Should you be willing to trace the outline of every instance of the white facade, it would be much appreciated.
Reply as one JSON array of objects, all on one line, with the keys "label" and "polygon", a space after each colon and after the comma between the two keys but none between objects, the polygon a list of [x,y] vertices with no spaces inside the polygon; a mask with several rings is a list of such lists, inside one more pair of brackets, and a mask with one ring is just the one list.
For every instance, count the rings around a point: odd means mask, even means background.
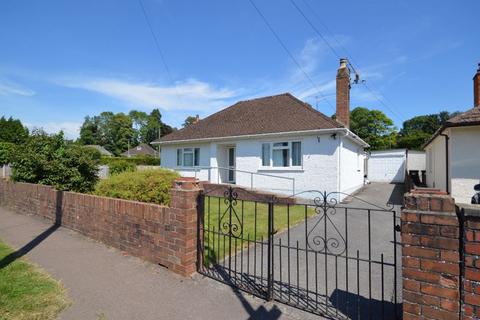
[{"label": "white facade", "polygon": [[407,153],[405,149],[391,149],[393,150],[372,151],[368,158],[368,177],[369,181],[374,182],[403,183],[405,179]]},{"label": "white facade", "polygon": [[423,151],[408,150],[407,153],[407,171],[414,170],[420,171],[425,171],[426,169],[426,153]]},{"label": "white facade", "polygon": [[444,130],[443,133],[449,137],[448,148],[448,169],[447,164],[445,136],[439,135],[429,144],[425,148],[427,155],[427,186],[449,191],[457,203],[470,203],[472,197],[474,194],[473,186],[480,183],[480,126],[473,126],[471,127],[454,127]]},{"label": "white facade", "polygon": [[[295,194],[301,197],[310,198],[317,196],[319,191],[352,193],[363,185],[364,177],[364,142],[350,132],[344,129],[335,130],[319,130],[309,133],[294,133],[268,134],[245,137],[211,139],[207,142],[189,141],[165,143],[161,145],[161,166],[176,170],[183,176],[195,176],[201,180],[217,183],[234,183],[241,186],[290,195]],[[196,166],[188,167],[181,165],[177,165],[177,154],[179,149],[187,150],[190,158],[190,149],[199,149],[199,158]],[[273,149],[283,142],[286,146],[288,155],[288,166],[273,166]],[[262,145],[269,145],[269,157],[267,165],[262,164]],[[299,143],[296,147],[301,146],[300,159],[293,159],[298,152],[293,150],[293,143]],[[229,153],[232,154],[231,148],[234,148],[234,163],[229,162]],[[281,151],[276,151],[278,156]],[[232,182],[232,174],[235,176]]]}]

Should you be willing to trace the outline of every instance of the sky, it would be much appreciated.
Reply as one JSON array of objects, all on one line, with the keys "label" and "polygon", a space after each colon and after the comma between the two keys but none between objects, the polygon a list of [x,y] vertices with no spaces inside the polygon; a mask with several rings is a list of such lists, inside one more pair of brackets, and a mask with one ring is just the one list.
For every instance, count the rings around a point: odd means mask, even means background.
[{"label": "sky", "polygon": [[289,92],[330,116],[335,112],[335,78],[339,57],[348,57],[365,83],[352,86],[351,107],[362,106],[383,111],[400,127],[405,120],[417,115],[448,111],[466,110],[472,107],[473,91],[472,78],[480,61],[480,41],[477,24],[480,0],[450,1],[415,0],[383,1],[332,1],[298,0],[252,0],[282,42],[278,41],[249,0],[203,0],[90,0],[74,1],[52,0],[45,1],[3,0],[0,4],[0,116],[19,118],[29,128],[40,127],[51,133],[61,130],[70,138],[76,138],[85,116],[107,111],[128,113],[132,109],[148,111],[159,107],[164,122],[179,128],[187,116],[198,114],[203,118],[240,100]]}]

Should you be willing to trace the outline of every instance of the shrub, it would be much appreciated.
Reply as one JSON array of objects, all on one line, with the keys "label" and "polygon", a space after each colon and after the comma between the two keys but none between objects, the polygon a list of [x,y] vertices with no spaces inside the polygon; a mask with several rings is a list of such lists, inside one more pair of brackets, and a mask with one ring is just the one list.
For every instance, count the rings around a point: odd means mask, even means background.
[{"label": "shrub", "polygon": [[97,175],[98,171],[98,160],[95,160],[90,152],[85,152],[85,148],[65,141],[62,133],[54,135],[49,135],[42,131],[35,131],[25,142],[15,149],[12,157],[11,162],[13,168],[12,177],[14,181],[34,183],[53,186],[59,190],[82,192],[89,192],[93,190],[98,179]]},{"label": "shrub", "polygon": [[106,165],[110,166],[110,164],[115,163],[119,161],[124,161],[135,164],[136,165],[153,165],[158,166],[160,162],[159,158],[157,158],[149,156],[145,156],[125,157],[107,157],[103,156],[100,160],[101,165]]},{"label": "shrub", "polygon": [[124,172],[131,172],[136,171],[136,166],[133,162],[123,161],[116,161],[109,164],[109,172],[111,175],[118,174]]},{"label": "shrub", "polygon": [[127,172],[119,173],[99,182],[96,187],[94,194],[102,196],[160,204],[168,205],[171,201],[169,191],[172,186],[173,181],[179,176],[176,172],[164,169],[150,169],[145,171]]},{"label": "shrub", "polygon": [[10,163],[14,152],[15,146],[13,143],[4,142],[0,142],[0,166],[2,166]]}]

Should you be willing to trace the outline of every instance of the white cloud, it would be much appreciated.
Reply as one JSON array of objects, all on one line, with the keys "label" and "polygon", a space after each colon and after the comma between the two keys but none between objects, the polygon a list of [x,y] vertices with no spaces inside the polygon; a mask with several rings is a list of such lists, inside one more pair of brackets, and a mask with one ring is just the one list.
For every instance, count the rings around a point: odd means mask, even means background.
[{"label": "white cloud", "polygon": [[0,95],[6,96],[11,95],[31,96],[35,95],[35,92],[27,88],[24,88],[18,85],[8,81],[2,80],[4,81],[0,81]]},{"label": "white cloud", "polygon": [[79,136],[80,128],[82,124],[78,122],[60,121],[61,122],[56,122],[34,123],[28,123],[24,124],[31,130],[34,129],[42,129],[46,132],[52,134],[57,133],[60,131],[64,131],[65,137],[71,139],[75,139]]},{"label": "white cloud", "polygon": [[221,88],[215,87],[208,83],[192,79],[182,82],[178,82],[172,86],[166,86],[154,83],[144,82],[139,82],[110,78],[89,78],[91,79],[69,80],[63,79],[57,82],[68,87],[84,89],[102,94],[128,103],[136,107],[150,108],[155,107],[170,111],[186,110],[207,111],[215,110],[224,105],[231,99],[237,95],[236,91],[226,88]]}]

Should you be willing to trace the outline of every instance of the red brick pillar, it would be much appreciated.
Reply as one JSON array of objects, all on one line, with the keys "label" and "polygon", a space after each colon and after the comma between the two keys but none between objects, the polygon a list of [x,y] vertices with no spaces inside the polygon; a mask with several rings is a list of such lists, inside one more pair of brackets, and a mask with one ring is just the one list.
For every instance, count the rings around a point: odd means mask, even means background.
[{"label": "red brick pillar", "polygon": [[464,222],[464,232],[465,246],[464,250],[465,254],[464,260],[465,264],[464,274],[463,299],[464,303],[463,310],[463,319],[480,319],[480,206],[476,205],[466,206],[462,205],[463,209],[462,210]]},{"label": "red brick pillar", "polygon": [[181,178],[176,180],[170,192],[171,197],[171,201],[169,217],[169,229],[166,235],[166,239],[169,249],[174,250],[173,254],[169,258],[169,268],[175,272],[185,276],[190,276],[196,271],[197,253],[197,225],[199,209],[199,198],[202,190],[199,185],[198,180],[185,178]]},{"label": "red brick pillar", "polygon": [[454,199],[438,190],[426,189],[419,189],[405,195],[405,207],[401,214],[402,226],[402,253],[403,275],[403,319],[435,319],[458,320],[460,315],[460,287],[459,222],[455,210]]}]

